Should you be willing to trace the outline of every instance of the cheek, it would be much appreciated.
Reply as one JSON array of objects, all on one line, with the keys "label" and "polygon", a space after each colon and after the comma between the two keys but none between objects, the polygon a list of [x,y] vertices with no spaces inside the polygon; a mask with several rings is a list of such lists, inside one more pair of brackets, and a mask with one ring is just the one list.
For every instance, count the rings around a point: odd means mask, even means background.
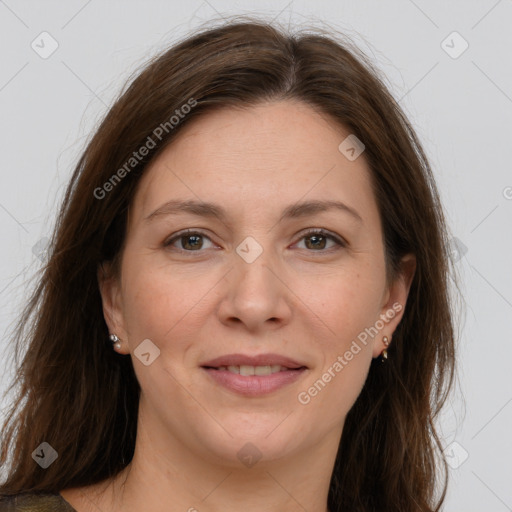
[{"label": "cheek", "polygon": [[306,389],[298,396],[299,402],[310,408],[310,415],[323,417],[324,428],[330,428],[342,424],[345,418],[357,399],[365,383],[371,363],[371,352],[364,346],[355,350],[349,347],[346,351],[337,353],[311,381]]},{"label": "cheek", "polygon": [[159,268],[149,264],[145,265],[139,260],[137,265],[131,265],[127,261],[125,276],[125,287],[123,294],[125,298],[123,314],[132,347],[144,339],[149,338],[161,348],[168,345],[167,341],[172,340],[172,346],[179,345],[180,339],[187,339],[186,326],[193,333],[194,318],[201,314],[202,304],[206,304],[209,291],[216,282],[206,276],[194,278],[187,275],[181,275],[175,271],[171,273],[168,268]]},{"label": "cheek", "polygon": [[385,276],[380,274],[376,265],[373,269],[361,267],[357,268],[346,268],[339,272],[323,276],[312,281],[305,281],[299,290],[303,300],[317,316],[319,321],[328,335],[325,339],[326,347],[329,347],[328,353],[337,350],[342,350],[345,344],[367,328],[374,324],[378,316],[380,309],[385,280]]},{"label": "cheek", "polygon": [[318,312],[318,317],[324,326],[323,331],[326,335],[317,337],[318,353],[322,354],[321,361],[298,398],[300,404],[311,406],[311,414],[321,414],[327,424],[337,424],[345,417],[357,398],[365,382],[372,358],[372,347],[375,334],[371,329],[378,318],[382,288],[384,284],[384,276],[375,271],[359,269],[360,271],[343,272],[321,281],[317,284],[325,283],[323,287],[304,287],[304,293],[307,288],[317,290],[314,294],[310,292],[308,304],[314,312]]},{"label": "cheek", "polygon": [[342,423],[347,414],[352,407],[364,386],[372,359],[373,338],[364,331],[375,322],[374,317],[363,307],[359,297],[339,302],[337,307],[324,310],[324,318],[330,329],[329,335],[321,339],[317,338],[318,348],[318,353],[322,355],[316,368],[297,396],[299,403],[309,408],[308,414],[315,417],[322,416],[325,428],[335,427]]}]

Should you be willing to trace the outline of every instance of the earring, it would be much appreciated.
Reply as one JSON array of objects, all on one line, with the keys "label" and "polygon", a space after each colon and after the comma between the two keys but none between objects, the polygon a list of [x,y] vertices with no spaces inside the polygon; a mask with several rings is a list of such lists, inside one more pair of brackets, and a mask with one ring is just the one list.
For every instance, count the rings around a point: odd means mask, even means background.
[{"label": "earring", "polygon": [[387,348],[389,344],[389,340],[387,336],[384,336],[382,340],[386,348],[382,351],[382,362],[388,358]]},{"label": "earring", "polygon": [[110,340],[111,340],[113,344],[113,348],[119,350],[121,349],[121,345],[120,340],[115,334],[111,334],[110,336]]}]

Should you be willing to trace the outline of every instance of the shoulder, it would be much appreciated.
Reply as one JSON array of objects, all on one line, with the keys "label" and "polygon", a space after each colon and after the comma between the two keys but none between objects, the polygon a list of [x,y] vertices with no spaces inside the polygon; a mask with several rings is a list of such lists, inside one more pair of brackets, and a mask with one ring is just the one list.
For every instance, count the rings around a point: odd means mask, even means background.
[{"label": "shoulder", "polygon": [[21,493],[13,496],[0,496],[0,512],[77,512],[70,504],[66,502],[60,494],[44,493]]}]

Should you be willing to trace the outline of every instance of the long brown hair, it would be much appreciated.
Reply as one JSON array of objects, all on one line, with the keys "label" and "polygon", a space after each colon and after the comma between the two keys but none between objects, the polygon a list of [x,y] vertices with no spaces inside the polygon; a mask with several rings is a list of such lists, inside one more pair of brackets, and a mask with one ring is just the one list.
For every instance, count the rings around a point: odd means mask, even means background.
[{"label": "long brown hair", "polygon": [[[140,388],[129,357],[121,357],[111,349],[96,276],[101,261],[119,262],[126,230],[127,212],[144,169],[190,121],[214,109],[230,106],[246,107],[268,100],[299,99],[333,119],[363,142],[384,232],[389,279],[397,274],[401,256],[413,252],[418,263],[403,318],[394,334],[386,363],[374,360],[362,392],[347,416],[327,498],[330,511],[438,511],[446,493],[447,472],[434,422],[454,378],[454,329],[449,297],[449,259],[445,221],[429,163],[412,128],[369,60],[346,40],[318,31],[290,34],[274,25],[249,19],[235,20],[199,31],[152,59],[119,95],[78,161],[65,195],[50,244],[48,261],[14,333],[17,374],[9,390],[18,389],[2,430],[0,462],[4,468],[10,458],[10,470],[0,489],[3,496],[26,492],[58,492],[64,488],[91,485],[115,475],[130,462],[134,452]],[[30,456],[42,442],[47,442],[59,453],[56,461],[44,470]],[[141,146],[151,147],[145,155],[131,160]]]}]

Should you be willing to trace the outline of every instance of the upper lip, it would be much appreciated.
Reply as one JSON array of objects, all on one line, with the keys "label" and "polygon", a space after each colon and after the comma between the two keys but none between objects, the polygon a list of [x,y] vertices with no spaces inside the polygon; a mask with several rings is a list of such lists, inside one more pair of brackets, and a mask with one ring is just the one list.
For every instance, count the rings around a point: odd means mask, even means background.
[{"label": "upper lip", "polygon": [[224,355],[207,361],[201,364],[202,367],[213,367],[215,368],[223,366],[266,366],[279,365],[283,367],[295,369],[307,366],[286,356],[270,353],[265,353],[263,354],[255,355],[233,354]]}]

